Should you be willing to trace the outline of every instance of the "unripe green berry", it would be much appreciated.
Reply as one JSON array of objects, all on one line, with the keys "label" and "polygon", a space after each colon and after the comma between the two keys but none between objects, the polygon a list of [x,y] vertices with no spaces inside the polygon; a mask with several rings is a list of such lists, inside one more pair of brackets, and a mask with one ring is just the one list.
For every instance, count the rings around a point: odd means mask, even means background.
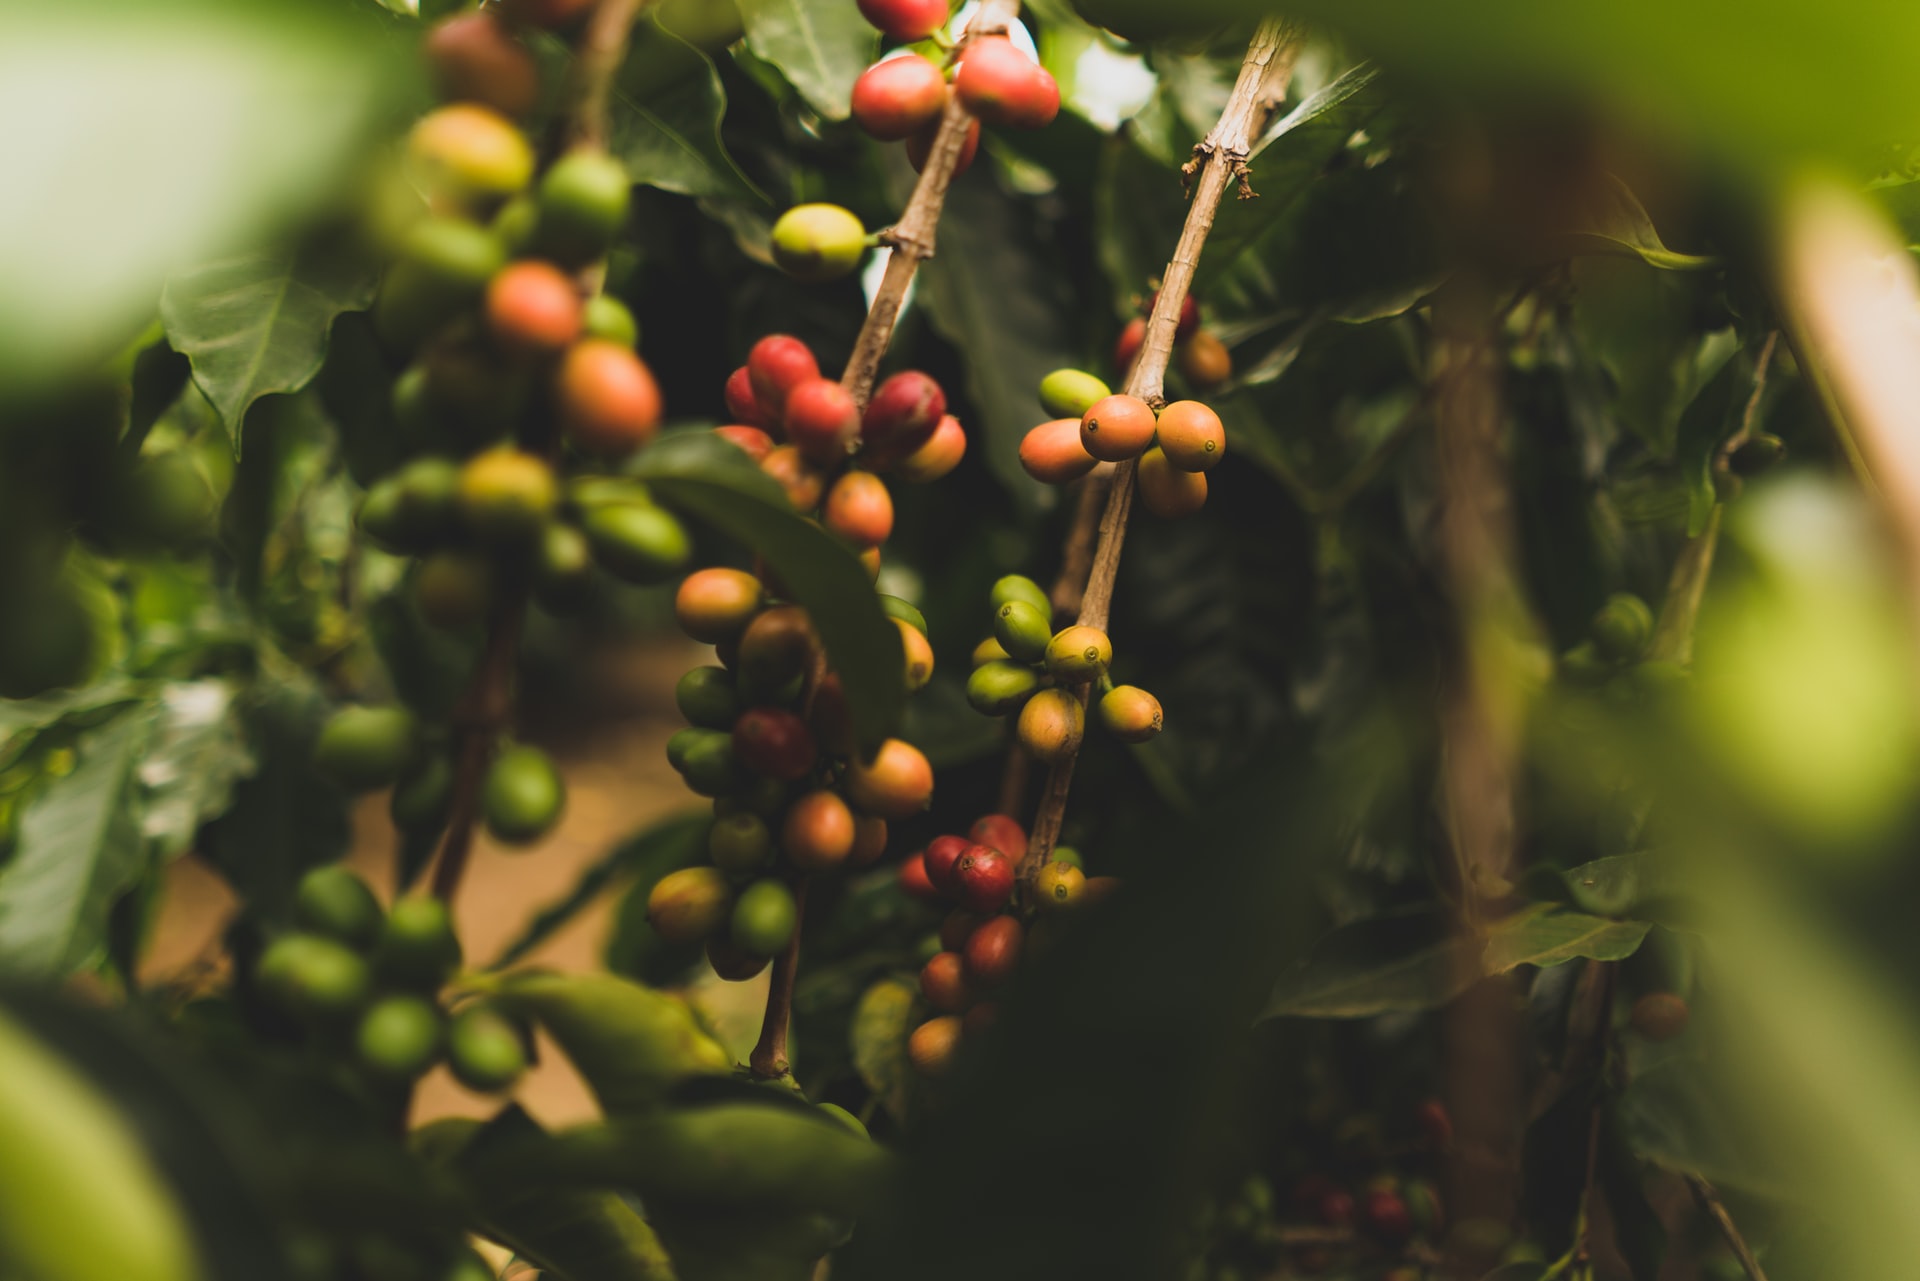
[{"label": "unripe green berry", "polygon": [[1056,419],[1068,418],[1079,419],[1094,404],[1112,394],[1110,386],[1096,376],[1076,369],[1066,368],[1053,371],[1042,380],[1039,389],[1039,400],[1049,416]]},{"label": "unripe green berry", "polygon": [[581,268],[603,256],[624,223],[630,199],[631,182],[622,163],[602,151],[576,150],[556,162],[542,178],[539,189],[539,216],[532,241],[537,252],[568,268]]},{"label": "unripe green berry", "polygon": [[558,486],[551,467],[539,456],[503,445],[474,456],[462,469],[459,485],[459,507],[465,523],[483,540],[498,545],[526,545],[538,536],[558,502]]},{"label": "unripe green berry", "polygon": [[615,343],[631,349],[637,345],[639,338],[638,324],[630,309],[618,299],[605,294],[598,294],[586,301],[584,313],[584,327],[586,336]]},{"label": "unripe green berry", "polygon": [[363,1015],[356,1034],[355,1046],[359,1062],[372,1074],[391,1081],[410,1081],[428,1071],[440,1054],[443,1024],[438,1006],[415,995],[391,995],[374,1002]]},{"label": "unripe green berry", "polygon": [[997,716],[1014,711],[1038,689],[1040,678],[1031,666],[1010,661],[991,661],[974,669],[967,682],[967,700],[974,709],[986,715]]},{"label": "unripe green berry", "polygon": [[367,791],[393,783],[413,763],[419,752],[419,727],[411,712],[399,707],[347,707],[335,713],[322,730],[314,748],[314,762],[319,771],[344,788],[355,791]]},{"label": "unripe green berry", "polygon": [[1084,872],[1084,859],[1077,849],[1067,846],[1056,846],[1052,852],[1052,861],[1066,864]]},{"label": "unripe green berry", "polygon": [[652,505],[618,503],[593,507],[586,512],[582,522],[597,559],[611,574],[641,586],[658,583],[679,572],[691,555],[691,541],[683,525],[672,514]]},{"label": "unripe green berry", "polygon": [[766,823],[759,815],[748,810],[740,810],[717,819],[709,834],[708,845],[709,855],[717,868],[731,875],[745,875],[761,870],[770,862],[774,851],[773,837]]},{"label": "unripe green berry", "polygon": [[479,1005],[465,1008],[453,1018],[447,1030],[447,1055],[450,1068],[457,1079],[468,1088],[483,1092],[497,1092],[510,1087],[524,1072],[527,1064],[525,1045],[518,1026],[490,1006]]},{"label": "unripe green berry", "polygon": [[1104,673],[1112,658],[1111,644],[1105,632],[1089,626],[1075,625],[1061,630],[1052,637],[1045,650],[1045,661],[1048,672],[1058,680],[1073,683],[1094,680]]},{"label": "unripe green berry", "polygon": [[295,919],[304,929],[339,940],[359,950],[368,947],[378,935],[383,916],[380,904],[364,880],[346,867],[338,864],[312,869],[300,880],[295,899]]},{"label": "unripe green berry", "polygon": [[518,745],[500,753],[488,771],[483,794],[483,811],[489,832],[503,843],[519,845],[532,843],[546,834],[558,819],[565,804],[565,788],[559,772],[547,754],[535,746]]},{"label": "unripe green berry", "polygon": [[1027,663],[1038,663],[1045,657],[1052,633],[1046,613],[1025,601],[1009,600],[997,607],[994,623],[995,637],[1014,660]]},{"label": "unripe green berry", "polygon": [[1044,615],[1050,615],[1051,603],[1047,593],[1032,579],[1019,575],[1006,575],[995,581],[990,591],[990,603],[995,610],[1009,601],[1021,601],[1031,606]]},{"label": "unripe green berry", "polygon": [[867,246],[865,229],[857,217],[845,208],[831,204],[813,203],[792,207],[777,220],[772,230],[772,251],[776,264],[791,277],[808,282],[822,282],[845,276],[857,268]]},{"label": "unripe green berry", "polygon": [[731,917],[730,936],[732,943],[747,954],[771,957],[786,948],[797,923],[797,906],[792,892],[782,881],[762,878],[743,890],[735,903]]},{"label": "unripe green berry", "polygon": [[1651,611],[1643,600],[1629,593],[1613,594],[1593,618],[1590,629],[1594,644],[1601,657],[1616,663],[1632,662],[1641,656],[1651,638],[1654,622]]},{"label": "unripe green berry", "polygon": [[694,726],[715,730],[730,730],[745,706],[735,689],[732,676],[723,667],[705,666],[689,670],[677,681],[675,693],[676,703],[683,716]]},{"label": "unripe green berry", "polygon": [[699,737],[687,743],[680,768],[687,786],[698,795],[709,797],[727,796],[738,792],[749,782],[747,772],[736,760],[731,733],[698,730]]},{"label": "unripe green berry", "polygon": [[1728,466],[1737,475],[1743,477],[1757,475],[1771,468],[1785,457],[1787,447],[1779,437],[1768,433],[1755,433],[1733,450],[1728,459]]},{"label": "unripe green berry", "polygon": [[406,988],[423,991],[436,991],[461,964],[461,947],[445,904],[432,897],[415,896],[399,899],[391,909],[374,952],[374,966],[385,980]]},{"label": "unripe green berry", "polygon": [[277,940],[263,953],[256,973],[261,990],[284,1010],[312,1019],[336,1020],[349,1016],[364,1004],[372,983],[367,964],[358,954],[336,940],[309,934],[290,934]]}]

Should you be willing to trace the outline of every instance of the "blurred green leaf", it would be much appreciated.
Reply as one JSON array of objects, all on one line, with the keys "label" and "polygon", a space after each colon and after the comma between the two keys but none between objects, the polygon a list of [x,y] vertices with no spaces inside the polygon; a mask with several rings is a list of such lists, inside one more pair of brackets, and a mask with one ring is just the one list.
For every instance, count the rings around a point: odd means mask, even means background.
[{"label": "blurred green leaf", "polygon": [[711,820],[705,813],[694,813],[649,828],[626,841],[621,848],[622,865],[634,876],[621,902],[605,950],[605,962],[610,970],[648,984],[669,984],[680,978],[702,955],[699,945],[668,945],[647,919],[647,900],[655,883],[671,872],[702,862],[707,857],[706,836]]},{"label": "blurred green leaf", "polygon": [[[492,963],[492,968],[505,968],[525,957],[601,895],[616,878],[636,870],[650,884],[668,871],[692,864],[704,856],[706,836],[713,820],[707,812],[695,812],[669,818],[635,837],[619,844],[580,874],[572,889],[558,901],[541,910]],[[622,955],[630,958],[634,944],[630,940],[621,945]],[[616,942],[609,940],[609,953],[616,951]],[[630,973],[635,972],[625,965],[614,967]]]},{"label": "blurred green leaf", "polygon": [[740,0],[740,11],[745,26],[747,46],[757,57],[776,65],[813,108],[830,121],[848,117],[852,84],[875,59],[879,34],[860,12],[854,0]]},{"label": "blurred green leaf", "polygon": [[1385,917],[1369,918],[1338,927],[1317,941],[1308,955],[1278,980],[1260,1017],[1361,1018],[1389,1012],[1419,1011],[1434,1008],[1454,998],[1478,977],[1476,944],[1458,933],[1442,913],[1422,909]]},{"label": "blurred green leaf", "polygon": [[862,994],[854,1012],[850,1033],[853,1062],[862,1081],[897,1120],[904,1120],[910,1071],[905,1052],[918,994],[916,985],[899,978],[890,977],[877,980]]},{"label": "blurred green leaf", "polygon": [[1720,264],[1715,257],[1679,253],[1666,248],[1645,210],[1629,188],[1616,177],[1607,174],[1598,202],[1586,211],[1592,226],[1572,232],[1570,239],[1575,252],[1610,254],[1638,258],[1646,264],[1663,270],[1690,271],[1710,270]]},{"label": "blurred green leaf", "polygon": [[1538,905],[1489,926],[1489,935],[1481,963],[1484,974],[1502,974],[1523,964],[1546,967],[1578,959],[1617,961],[1633,954],[1651,927],[1645,922],[1625,922],[1552,909],[1549,905]]},{"label": "blurred green leaf", "polygon": [[707,56],[645,14],[634,28],[629,56],[611,98],[612,150],[624,161],[634,181],[683,195],[746,198],[765,204],[766,199],[734,162],[721,140],[720,128],[727,100],[718,73]]},{"label": "blurred green leaf", "polygon": [[161,689],[154,738],[145,751],[137,773],[143,796],[141,831],[161,859],[172,859],[190,849],[202,823],[227,809],[237,781],[254,772],[257,763],[247,745],[232,683],[219,678],[172,683]]}]

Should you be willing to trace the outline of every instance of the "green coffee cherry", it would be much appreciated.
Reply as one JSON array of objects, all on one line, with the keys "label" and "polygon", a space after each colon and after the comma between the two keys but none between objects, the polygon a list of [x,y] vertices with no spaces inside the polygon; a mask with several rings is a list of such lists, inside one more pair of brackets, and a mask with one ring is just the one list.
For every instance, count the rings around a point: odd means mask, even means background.
[{"label": "green coffee cherry", "polygon": [[398,830],[413,835],[425,835],[438,831],[445,823],[449,811],[453,781],[453,766],[443,755],[432,755],[396,783],[390,802],[390,816]]},{"label": "green coffee cherry", "polygon": [[715,866],[730,875],[746,875],[761,870],[771,861],[774,850],[773,838],[765,821],[757,814],[750,811],[736,811],[718,819],[710,832],[708,844],[709,854]]},{"label": "green coffee cherry", "polygon": [[686,744],[681,772],[688,787],[699,795],[710,798],[737,793],[747,781],[746,773],[736,761],[730,734],[714,731],[697,731],[702,736]]},{"label": "green coffee cherry", "polygon": [[1073,683],[1095,680],[1106,671],[1112,656],[1111,644],[1105,632],[1093,627],[1074,625],[1057,632],[1046,645],[1045,660],[1048,672],[1058,680]]},{"label": "green coffee cherry", "polygon": [[422,991],[436,991],[459,966],[462,951],[445,904],[433,897],[415,896],[400,899],[392,906],[374,952],[374,966],[383,978],[399,986]]},{"label": "green coffee cherry", "polygon": [[976,710],[987,715],[998,716],[1014,711],[1039,688],[1040,677],[1030,666],[1010,661],[992,661],[975,668],[969,677],[966,689],[968,702]]},{"label": "green coffee cherry", "polygon": [[701,742],[705,736],[712,731],[696,727],[676,731],[670,738],[666,746],[666,755],[669,762],[676,771],[684,772],[687,760],[695,744]]},{"label": "green coffee cherry", "polygon": [[533,242],[539,253],[570,269],[583,267],[603,256],[626,220],[632,184],[622,163],[603,152],[579,149],[558,160],[542,178],[539,188],[539,215]]},{"label": "green coffee cherry", "polygon": [[457,1080],[470,1089],[486,1093],[502,1091],[512,1086],[527,1068],[525,1043],[518,1027],[508,1018],[489,1006],[475,1005],[461,1010],[449,1023],[446,1042],[449,1066]]},{"label": "green coffee cherry", "polygon": [[856,269],[867,248],[866,231],[858,218],[846,209],[832,204],[814,203],[792,207],[777,220],[772,230],[771,249],[776,264],[789,275],[804,282],[822,282],[845,276]]},{"label": "green coffee cherry", "polygon": [[313,869],[303,876],[296,891],[294,913],[296,922],[306,930],[335,939],[357,949],[368,948],[378,936],[383,918],[381,906],[366,882],[344,866],[333,865]]},{"label": "green coffee cherry", "polygon": [[363,1015],[354,1041],[359,1061],[372,1075],[392,1081],[409,1081],[425,1073],[439,1057],[442,1040],[442,1019],[438,1006],[416,995],[391,995],[374,1002]]},{"label": "green coffee cherry", "polygon": [[366,961],[339,941],[310,934],[291,934],[274,941],[262,955],[256,974],[261,990],[281,1008],[304,1017],[332,1021],[352,1015],[365,1003],[372,982]]},{"label": "green coffee cherry", "polygon": [[1052,852],[1051,858],[1053,862],[1062,863],[1084,872],[1085,868],[1084,859],[1076,848],[1065,846],[1056,846]]},{"label": "green coffee cherry", "polygon": [[1626,593],[1616,593],[1610,597],[1593,618],[1590,629],[1595,648],[1601,657],[1615,663],[1632,662],[1643,654],[1651,638],[1654,622],[1651,610],[1639,597]]},{"label": "green coffee cherry", "polygon": [[1051,602],[1047,594],[1034,580],[1018,575],[1007,575],[997,580],[990,590],[990,603],[995,610],[1009,601],[1021,601],[1031,606],[1044,616],[1051,617]]},{"label": "green coffee cherry", "polygon": [[315,768],[335,783],[351,791],[369,791],[395,782],[417,758],[420,744],[418,724],[412,714],[401,707],[347,707],[335,713],[320,732],[314,751]]},{"label": "green coffee cherry", "polygon": [[542,532],[534,564],[534,579],[543,604],[559,609],[571,608],[583,601],[590,587],[593,559],[591,546],[584,533],[575,526],[559,520],[548,524]]},{"label": "green coffee cherry", "polygon": [[762,879],[748,886],[736,899],[731,917],[730,936],[735,946],[752,955],[771,957],[786,947],[791,938],[797,922],[797,907],[791,890],[779,880]]},{"label": "green coffee cherry", "polygon": [[484,785],[483,810],[488,831],[498,840],[513,845],[529,844],[543,837],[558,820],[565,804],[565,788],[559,772],[545,752],[534,746],[518,745],[500,753],[490,768]]},{"label": "green coffee cherry", "polygon": [[1757,475],[1771,468],[1783,459],[1787,453],[1785,444],[1779,437],[1768,433],[1755,433],[1733,450],[1728,459],[1728,466],[1736,475],[1744,477]]},{"label": "green coffee cherry", "polygon": [[675,692],[676,704],[684,717],[694,726],[717,730],[729,730],[745,706],[734,688],[732,676],[723,668],[715,666],[692,668],[677,681]]},{"label": "green coffee cherry", "polygon": [[636,348],[639,338],[639,326],[630,309],[618,299],[603,293],[595,295],[587,301],[584,311],[584,331],[586,336],[612,342],[627,348]]},{"label": "green coffee cherry", "polygon": [[844,1108],[831,1103],[821,1103],[816,1105],[819,1111],[831,1117],[852,1132],[863,1138],[871,1138],[867,1128],[858,1118]]},{"label": "green coffee cherry", "polygon": [[669,513],[652,505],[614,503],[591,507],[584,513],[582,522],[597,559],[611,574],[639,585],[657,584],[671,577],[685,565],[691,554],[691,541],[683,525]]},{"label": "green coffee cherry", "polygon": [[655,931],[670,944],[688,944],[707,938],[731,918],[734,893],[724,873],[713,867],[690,867],[670,873],[654,884],[648,895],[646,916]]},{"label": "green coffee cherry", "polygon": [[409,231],[399,259],[387,274],[371,316],[376,330],[384,341],[403,349],[417,345],[481,295],[489,279],[505,264],[506,251],[498,236],[464,219],[432,217],[421,220]]},{"label": "green coffee cherry", "polygon": [[1112,394],[1111,389],[1105,382],[1091,374],[1071,368],[1056,370],[1048,374],[1040,383],[1039,398],[1049,417],[1054,419],[1081,418],[1092,405]]},{"label": "green coffee cherry", "polygon": [[1024,601],[1008,600],[997,607],[994,624],[995,637],[1014,660],[1025,663],[1035,663],[1044,659],[1052,634],[1046,613]]},{"label": "green coffee cherry", "polygon": [[457,493],[459,509],[464,522],[482,541],[499,546],[526,546],[540,534],[557,504],[560,491],[551,466],[541,457],[506,445],[487,450],[469,459],[460,472]]}]

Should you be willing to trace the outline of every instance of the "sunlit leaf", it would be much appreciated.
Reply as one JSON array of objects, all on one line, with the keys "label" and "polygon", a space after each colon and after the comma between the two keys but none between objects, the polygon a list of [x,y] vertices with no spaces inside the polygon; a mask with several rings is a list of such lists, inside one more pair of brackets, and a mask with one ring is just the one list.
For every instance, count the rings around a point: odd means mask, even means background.
[{"label": "sunlit leaf", "polygon": [[776,65],[815,110],[828,119],[845,119],[849,113],[852,84],[875,58],[879,35],[861,14],[854,0],[742,0],[740,7],[748,46],[757,57]]}]

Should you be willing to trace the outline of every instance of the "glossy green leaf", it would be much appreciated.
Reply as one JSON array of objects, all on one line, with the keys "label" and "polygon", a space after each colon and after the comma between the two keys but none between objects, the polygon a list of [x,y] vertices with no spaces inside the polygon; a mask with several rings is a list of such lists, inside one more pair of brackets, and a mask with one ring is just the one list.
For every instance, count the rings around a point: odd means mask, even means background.
[{"label": "glossy green leaf", "polygon": [[1451,1000],[1479,977],[1476,945],[1456,933],[1438,912],[1423,911],[1357,921],[1335,929],[1317,941],[1307,957],[1278,979],[1261,1017],[1360,1018],[1384,1013],[1428,1010]]},{"label": "glossy green leaf", "polygon": [[758,57],[777,66],[813,109],[827,119],[838,120],[848,117],[852,84],[876,58],[879,34],[862,16],[854,0],[741,0],[740,7],[748,48]]},{"label": "glossy green leaf", "polygon": [[765,198],[730,157],[721,139],[720,126],[726,111],[726,96],[715,66],[705,54],[662,26],[653,15],[644,15],[633,31],[630,55],[611,97],[612,149],[625,163],[634,182],[689,196],[745,197],[765,204]]},{"label": "glossy green leaf", "polygon": [[714,527],[761,557],[807,611],[847,695],[857,741],[871,750],[897,727],[905,700],[903,647],[899,632],[881,608],[866,571],[845,545],[793,510],[780,487],[733,446],[708,432],[671,435],[643,452],[628,472],[645,481],[658,499]]},{"label": "glossy green leaf", "polygon": [[861,995],[853,1015],[849,1033],[853,1063],[861,1079],[895,1118],[904,1120],[911,1070],[906,1057],[906,1040],[913,1027],[918,987],[900,978],[890,977],[877,980]]},{"label": "glossy green leaf", "polygon": [[187,852],[204,821],[228,809],[236,782],[255,771],[258,763],[246,743],[232,683],[210,678],[171,684],[161,691],[155,735],[139,766],[138,777],[143,795],[141,831],[159,857],[169,859]]},{"label": "glossy green leaf", "polygon": [[1720,265],[1716,257],[1680,253],[1666,248],[1645,209],[1628,187],[1609,174],[1594,207],[1585,211],[1592,225],[1570,232],[1569,241],[1574,252],[1609,254],[1637,258],[1649,265],[1663,270],[1692,271],[1710,270]]},{"label": "glossy green leaf", "polygon": [[1481,961],[1484,974],[1502,974],[1524,964],[1546,967],[1582,958],[1603,961],[1620,961],[1635,952],[1651,927],[1647,922],[1618,921],[1538,905],[1490,926],[1489,935]]}]

